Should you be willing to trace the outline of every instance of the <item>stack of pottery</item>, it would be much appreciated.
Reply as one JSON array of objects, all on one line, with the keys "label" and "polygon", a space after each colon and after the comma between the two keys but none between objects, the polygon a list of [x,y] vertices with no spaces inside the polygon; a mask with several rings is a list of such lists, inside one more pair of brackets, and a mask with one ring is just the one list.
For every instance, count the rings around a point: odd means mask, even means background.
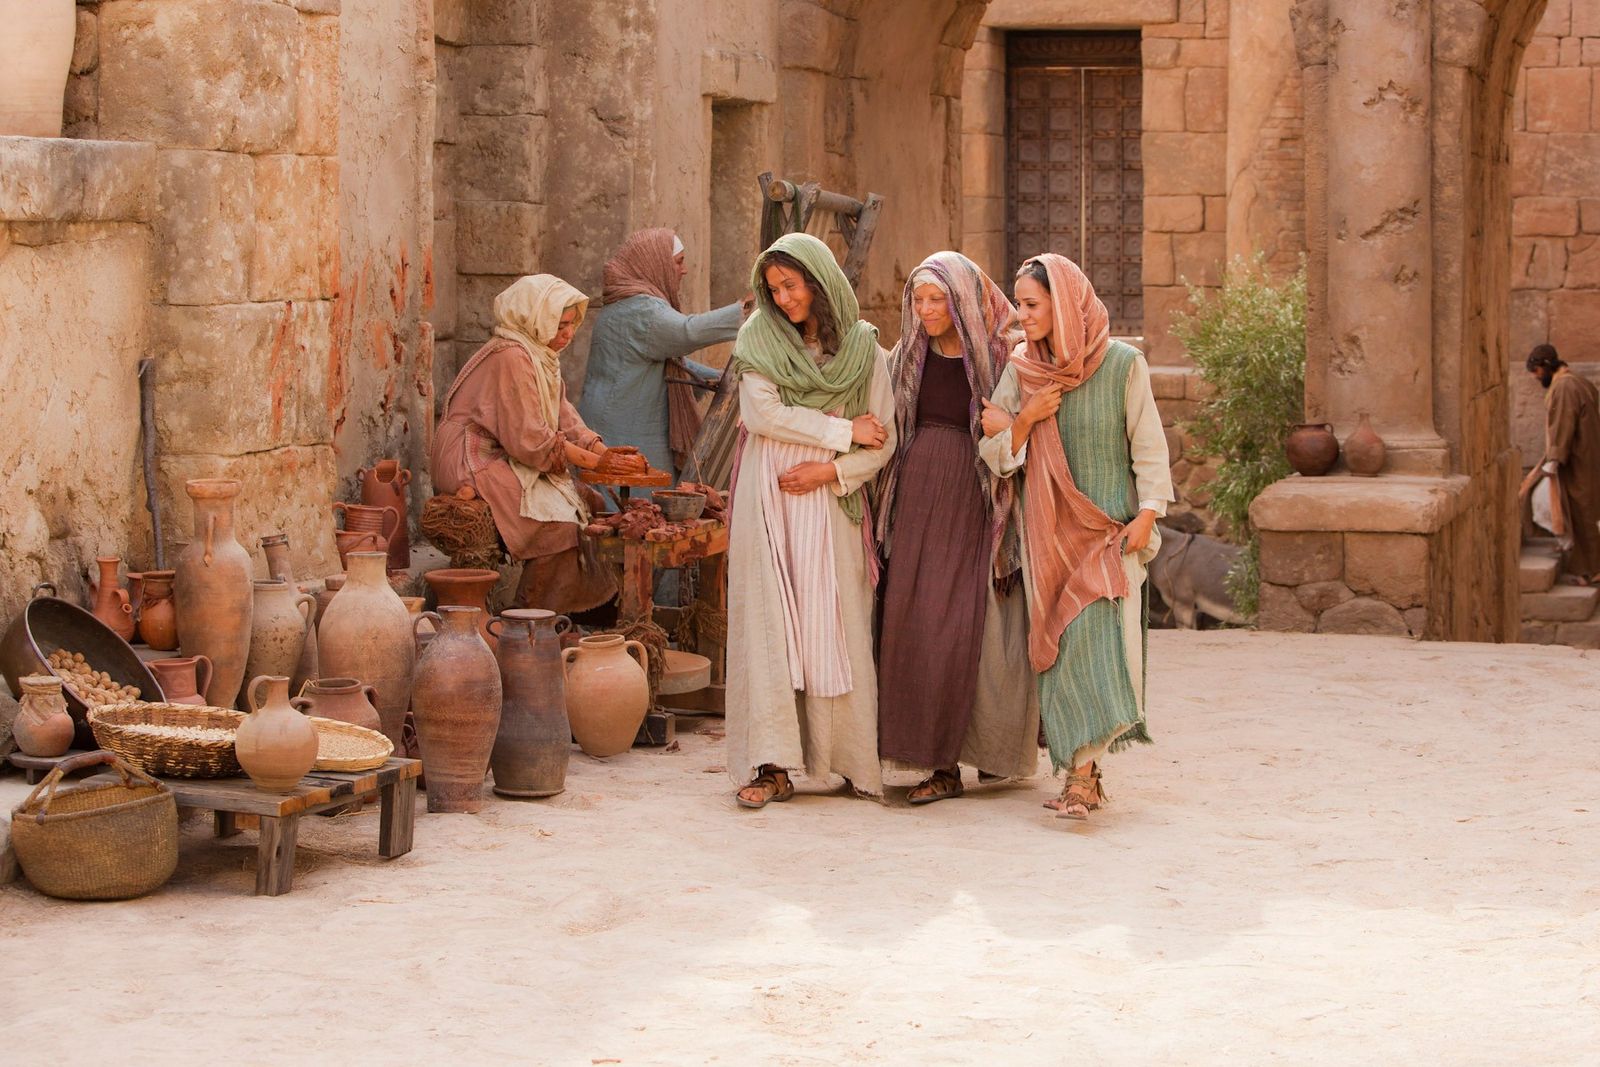
[{"label": "stack of pottery", "polygon": [[415,654],[409,613],[386,578],[386,555],[381,552],[356,552],[349,555],[347,580],[328,604],[318,631],[319,659],[324,675],[355,678],[374,687],[383,731],[399,749],[403,743],[401,729],[411,698]]},{"label": "stack of pottery", "polygon": [[499,666],[502,690],[501,717],[491,756],[494,793],[516,797],[546,797],[562,792],[570,755],[571,740],[561,656],[560,635],[572,627],[569,618],[543,609],[515,609],[506,611],[490,624],[498,640],[495,656]]},{"label": "stack of pottery", "polygon": [[115,556],[101,556],[96,559],[99,570],[99,580],[91,580],[89,584],[92,600],[92,614],[125,641],[132,642],[135,632],[132,602],[128,592],[120,584],[118,576],[120,558]]},{"label": "stack of pottery", "polygon": [[308,680],[291,703],[296,709],[318,717],[338,720],[382,733],[382,722],[378,712],[378,702],[375,688],[354,678],[323,678]]},{"label": "stack of pottery", "polygon": [[[292,791],[316,763],[319,743],[316,730],[310,721],[290,704],[288,694],[289,678],[284,676],[257,676],[251,682],[247,696],[250,713],[237,729],[235,751],[240,766],[261,791],[280,793]],[[266,684],[267,693],[264,702],[258,699],[262,683]]]},{"label": "stack of pottery", "polygon": [[141,573],[139,604],[137,624],[139,637],[149,648],[159,651],[171,651],[178,648],[177,622],[173,599],[175,570],[153,570]]},{"label": "stack of pottery", "polygon": [[389,537],[388,552],[388,569],[393,570],[407,570],[410,566],[409,534],[407,518],[408,513],[406,489],[412,478],[411,471],[401,468],[398,460],[387,459],[379,461],[372,469],[363,468],[358,471],[362,504],[379,509],[394,507],[400,520]]},{"label": "stack of pottery", "polygon": [[305,588],[298,585],[295,581],[289,555],[289,545],[287,536],[280,533],[261,537],[260,542],[267,564],[269,577],[286,582],[300,593],[312,596],[312,615],[308,637],[304,642],[300,659],[291,674],[293,689],[297,690],[309,679],[317,678],[319,672],[315,627],[320,618],[323,604]]},{"label": "stack of pottery", "polygon": [[19,709],[12,723],[12,736],[18,749],[25,755],[39,757],[57,757],[68,751],[74,739],[75,725],[67,710],[61,679],[52,675],[27,675],[18,679],[22,694]]},{"label": "stack of pottery", "polygon": [[566,702],[573,735],[585,753],[597,757],[615,756],[630,749],[649,710],[648,652],[640,642],[614,634],[601,634],[583,638],[577,647],[564,649]]},{"label": "stack of pottery", "polygon": [[354,551],[374,551],[387,553],[390,543],[400,524],[400,512],[392,506],[376,507],[337,502],[332,506],[336,516],[343,516],[344,529],[336,529],[335,537],[341,561],[348,571],[348,556]]},{"label": "stack of pottery", "polygon": [[502,688],[499,666],[479,632],[479,608],[445,606],[431,615],[438,632],[419,661],[413,693],[413,716],[422,760],[427,770],[427,811],[474,813],[481,809],[483,787],[501,715]]},{"label": "stack of pottery", "polygon": [[450,606],[471,607],[479,610],[480,634],[492,650],[496,641],[488,626],[492,618],[488,609],[488,599],[500,577],[497,571],[489,569],[465,568],[445,568],[424,573],[424,578],[435,594],[436,603],[440,607]]},{"label": "stack of pottery", "polygon": [[194,535],[176,563],[175,596],[180,647],[184,656],[206,655],[215,668],[209,689],[204,693],[208,705],[229,708],[238,700],[250,648],[253,590],[252,561],[234,534],[234,504],[240,490],[239,481],[223,479],[196,479],[185,484],[194,506]]},{"label": "stack of pottery", "polygon": [[291,684],[297,688],[305,683],[306,677],[295,678],[295,672],[302,668],[305,644],[314,641],[315,598],[282,578],[255,580],[250,647],[246,673],[250,678],[281,675],[291,678]]},{"label": "stack of pottery", "polygon": [[210,686],[214,671],[210,659],[203,655],[189,657],[173,658],[151,661],[148,665],[157,678],[168,703],[180,704],[203,705],[207,703],[204,694]]}]

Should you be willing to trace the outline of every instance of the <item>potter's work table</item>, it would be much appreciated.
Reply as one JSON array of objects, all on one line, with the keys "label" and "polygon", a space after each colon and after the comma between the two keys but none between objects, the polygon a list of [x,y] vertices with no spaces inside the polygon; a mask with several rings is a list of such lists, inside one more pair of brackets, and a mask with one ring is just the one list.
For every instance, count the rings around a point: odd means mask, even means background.
[{"label": "potter's work table", "polygon": [[[388,860],[408,853],[413,846],[416,782],[422,772],[422,761],[392,757],[380,768],[362,772],[314,772],[305,776],[294,790],[283,795],[258,790],[247,777],[216,779],[160,778],[161,783],[172,791],[179,806],[213,811],[216,837],[228,837],[239,832],[237,816],[243,814],[260,818],[255,895],[279,896],[291,890],[300,816],[327,811],[376,792],[380,798],[378,853]],[[53,758],[30,757],[15,753],[8,760],[25,771],[31,784],[77,751]]]}]

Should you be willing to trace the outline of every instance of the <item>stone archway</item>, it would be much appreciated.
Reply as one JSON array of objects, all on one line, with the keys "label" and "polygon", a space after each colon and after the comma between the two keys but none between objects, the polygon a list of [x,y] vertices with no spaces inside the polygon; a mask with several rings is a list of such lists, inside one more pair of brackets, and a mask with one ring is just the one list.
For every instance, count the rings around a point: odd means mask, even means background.
[{"label": "stone archway", "polygon": [[1546,0],[1299,0],[1293,12],[1306,89],[1308,237],[1311,280],[1307,373],[1307,415],[1347,436],[1363,413],[1391,443],[1390,465],[1377,479],[1291,479],[1273,486],[1258,501],[1252,514],[1263,533],[1263,625],[1273,629],[1397,633],[1447,639],[1512,640],[1517,633],[1516,532],[1511,505],[1519,466],[1507,429],[1510,249],[1508,119],[1517,68]]}]

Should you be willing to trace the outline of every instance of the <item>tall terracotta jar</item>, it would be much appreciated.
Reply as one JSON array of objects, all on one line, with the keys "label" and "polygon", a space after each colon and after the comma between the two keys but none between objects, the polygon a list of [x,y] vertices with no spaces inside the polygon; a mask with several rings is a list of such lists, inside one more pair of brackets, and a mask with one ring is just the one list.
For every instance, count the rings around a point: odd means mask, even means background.
[{"label": "tall terracotta jar", "polygon": [[380,460],[372,469],[364,468],[359,470],[362,504],[378,508],[394,507],[400,520],[389,538],[388,553],[388,567],[392,570],[404,570],[410,567],[407,494],[406,489],[412,478],[411,471],[401,468],[399,461],[392,459]]},{"label": "tall terracotta jar", "polygon": [[148,665],[156,677],[169,703],[200,705],[207,704],[203,694],[209,687],[213,673],[212,661],[201,655],[193,657],[171,658],[151,661]]},{"label": "tall terracotta jar", "polygon": [[412,679],[415,656],[409,613],[387,580],[384,553],[352,553],[346,580],[325,610],[318,632],[319,658],[324,675],[355,678],[375,687],[383,731],[399,748],[402,743],[401,728],[412,694]]},{"label": "tall terracotta jar", "polygon": [[90,582],[92,601],[92,614],[125,641],[132,642],[135,632],[132,603],[127,591],[121,586],[118,574],[121,561],[117,556],[97,556],[98,579]]},{"label": "tall terracotta jar", "polygon": [[[296,583],[291,563],[289,541],[287,535],[280,533],[261,537],[260,543],[270,577],[283,580],[301,593],[312,595],[313,610],[310,630],[299,660],[291,674],[291,690],[298,692],[307,680],[316,678],[320,673],[317,642],[315,638],[315,626],[321,610],[321,605],[310,591]],[[251,677],[257,672],[250,671]]]},{"label": "tall terracotta jar", "polygon": [[[247,696],[250,713],[238,727],[234,748],[240,765],[259,790],[277,793],[291,792],[316,763],[319,744],[316,730],[309,720],[290,704],[288,694],[289,678],[282,676],[257,676],[251,682]],[[263,682],[266,689],[265,700],[259,697]]]},{"label": "tall terracotta jar", "polygon": [[602,634],[583,638],[577,647],[563,650],[567,708],[574,736],[585,753],[597,757],[609,757],[629,750],[649,710],[648,653],[642,644],[615,634]]},{"label": "tall terracotta jar", "polygon": [[39,757],[57,757],[68,751],[72,744],[75,731],[74,723],[68,712],[61,679],[52,675],[27,675],[18,679],[21,690],[20,707],[12,723],[12,735],[18,749],[25,755]]},{"label": "tall terracotta jar", "polygon": [[496,652],[503,694],[500,722],[491,757],[494,793],[516,797],[548,797],[562,792],[570,756],[571,730],[567,714],[559,635],[572,627],[569,618],[543,609],[509,609],[490,624],[498,640]]},{"label": "tall terracotta jar", "polygon": [[378,713],[376,689],[353,678],[322,678],[308,680],[295,698],[291,702],[296,709],[317,717],[334,719],[381,732],[383,727]]},{"label": "tall terracotta jar", "polygon": [[0,0],[0,93],[0,136],[57,137],[62,133],[65,93],[75,41],[76,11],[74,0]]},{"label": "tall terracotta jar", "polygon": [[211,686],[204,694],[211,706],[232,708],[239,696],[250,648],[253,570],[249,554],[234,537],[234,508],[241,484],[233,479],[196,479],[185,484],[194,506],[194,535],[176,562],[175,602],[181,651],[184,656],[207,655],[215,668]]},{"label": "tall terracotta jar", "polygon": [[481,809],[483,786],[501,714],[502,687],[498,663],[479,633],[479,608],[445,606],[432,616],[438,631],[418,663],[413,694],[413,715],[427,777],[426,786],[428,811],[474,813]]},{"label": "tall terracotta jar", "polygon": [[138,635],[150,649],[161,651],[172,651],[178,647],[176,614],[173,600],[175,571],[171,570],[143,571],[138,619]]},{"label": "tall terracotta jar", "polygon": [[480,610],[481,634],[490,648],[494,648],[495,638],[487,627],[492,618],[488,609],[488,599],[500,577],[496,570],[475,568],[445,568],[425,573],[423,577],[433,591],[438,606],[454,606],[473,607]]},{"label": "tall terracotta jar", "polygon": [[295,692],[307,679],[295,677],[295,672],[301,668],[304,647],[312,638],[316,602],[313,595],[302,593],[288,581],[275,579],[255,580],[250,652],[246,672],[248,677],[283,675],[290,677]]}]

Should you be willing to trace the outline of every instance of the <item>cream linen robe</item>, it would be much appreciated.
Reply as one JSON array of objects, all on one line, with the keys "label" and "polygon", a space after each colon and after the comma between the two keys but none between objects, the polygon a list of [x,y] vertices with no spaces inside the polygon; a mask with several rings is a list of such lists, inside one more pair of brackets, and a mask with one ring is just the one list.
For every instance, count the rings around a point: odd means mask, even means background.
[{"label": "cream linen robe", "polygon": [[860,792],[880,796],[883,788],[877,741],[877,693],[872,631],[874,592],[869,580],[862,527],[852,524],[838,505],[829,509],[842,618],[853,683],[851,692],[832,698],[811,697],[792,688],[780,587],[768,546],[761,492],[753,482],[762,469],[762,453],[769,439],[834,450],[838,481],[831,491],[841,496],[872,480],[895,449],[894,398],[884,353],[880,348],[873,371],[868,408],[889,431],[883,448],[851,450],[852,422],[813,409],[783,405],[776,384],[762,375],[746,371],[740,382],[740,414],[748,435],[739,464],[740,483],[735,487],[730,534],[728,681],[726,695],[726,765],[731,778],[741,787],[753,779],[763,763],[822,779],[833,773],[847,777]]},{"label": "cream linen robe", "polygon": [[[1160,517],[1166,514],[1167,504],[1175,499],[1165,436],[1153,395],[1147,362],[1141,357],[1132,362],[1125,389],[1126,430],[1136,494],[1141,509],[1150,508]],[[1153,528],[1150,542],[1142,552],[1122,556],[1131,594],[1122,601],[1123,630],[1127,667],[1142,714],[1145,707],[1141,590],[1147,574],[1147,564],[1158,553],[1161,542],[1159,526]],[[1018,455],[1012,455],[1012,434],[1009,428],[997,435],[985,438],[978,451],[997,477],[1011,477],[1026,464],[1027,444]],[[1014,416],[1021,410],[1021,397],[1014,366],[1006,367],[991,402]],[[1104,744],[1075,752],[1072,766],[1082,766],[1104,754]],[[1022,546],[1024,558],[1023,574],[1026,596],[1035,597],[1024,537]],[[1016,502],[1020,522],[1022,494],[1027,491],[1025,479]]]}]

